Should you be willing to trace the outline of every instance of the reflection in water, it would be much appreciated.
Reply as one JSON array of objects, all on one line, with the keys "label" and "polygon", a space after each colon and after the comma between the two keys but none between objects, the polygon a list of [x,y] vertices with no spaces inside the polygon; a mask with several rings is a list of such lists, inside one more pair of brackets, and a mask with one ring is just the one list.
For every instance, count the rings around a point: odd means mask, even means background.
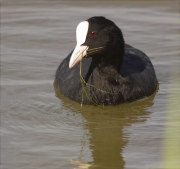
[{"label": "reflection in water", "polygon": [[[92,156],[93,160],[92,162],[87,162],[91,166],[87,168],[99,168],[97,169],[104,168],[124,168],[125,164],[123,157],[123,149],[128,142],[128,133],[123,133],[123,128],[137,122],[144,122],[148,117],[147,115],[151,113],[146,109],[153,105],[153,101],[155,94],[150,97],[146,99],[137,101],[133,103],[125,104],[117,106],[96,107],[94,106],[85,105],[81,108],[80,104],[72,101],[65,97],[59,92],[54,83],[54,87],[56,95],[59,98],[65,103],[64,106],[67,106],[72,109],[76,112],[80,112],[87,121],[85,124],[85,130],[88,129],[91,136],[89,140],[89,146],[92,152]],[[82,150],[79,158],[80,162],[79,164],[84,163],[80,158],[84,155]],[[81,148],[83,149],[84,144]]]}]

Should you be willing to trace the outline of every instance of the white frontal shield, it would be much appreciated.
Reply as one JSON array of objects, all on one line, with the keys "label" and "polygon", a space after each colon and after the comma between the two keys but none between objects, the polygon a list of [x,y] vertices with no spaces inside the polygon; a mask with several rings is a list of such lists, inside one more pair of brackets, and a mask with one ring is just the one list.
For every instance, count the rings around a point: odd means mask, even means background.
[{"label": "white frontal shield", "polygon": [[71,56],[69,64],[69,68],[71,68],[83,58],[87,53],[88,46],[80,46],[85,42],[88,31],[89,25],[90,24],[86,21],[82,21],[84,22],[80,22],[76,29],[76,38],[77,44]]}]

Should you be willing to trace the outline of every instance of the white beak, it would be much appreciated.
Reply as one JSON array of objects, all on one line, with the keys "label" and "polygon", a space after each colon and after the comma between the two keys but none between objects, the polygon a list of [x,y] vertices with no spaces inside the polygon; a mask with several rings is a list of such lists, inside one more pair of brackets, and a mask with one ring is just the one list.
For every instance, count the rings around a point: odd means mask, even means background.
[{"label": "white beak", "polygon": [[88,46],[81,46],[77,45],[74,50],[71,56],[71,58],[69,64],[69,68],[71,68],[83,58],[87,53],[86,50],[87,52]]},{"label": "white beak", "polygon": [[84,21],[82,22],[77,26],[76,31],[76,36],[77,44],[71,56],[69,64],[69,68],[71,68],[77,63],[87,54],[87,49],[90,47],[81,45],[85,42],[89,26],[89,23],[86,21]]}]

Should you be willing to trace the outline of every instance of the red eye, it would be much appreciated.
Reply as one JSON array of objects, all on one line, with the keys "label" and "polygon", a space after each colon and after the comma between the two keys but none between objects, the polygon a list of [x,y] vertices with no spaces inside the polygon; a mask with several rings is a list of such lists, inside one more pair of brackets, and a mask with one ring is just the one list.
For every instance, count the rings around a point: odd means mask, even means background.
[{"label": "red eye", "polygon": [[91,36],[96,36],[97,34],[96,30],[95,32],[94,30],[92,33],[91,31]]}]

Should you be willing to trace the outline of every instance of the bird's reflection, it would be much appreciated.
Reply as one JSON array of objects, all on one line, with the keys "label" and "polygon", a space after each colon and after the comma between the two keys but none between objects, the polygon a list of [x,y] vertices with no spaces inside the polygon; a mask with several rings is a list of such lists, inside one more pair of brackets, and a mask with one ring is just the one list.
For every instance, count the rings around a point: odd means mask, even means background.
[{"label": "bird's reflection", "polygon": [[[89,142],[89,146],[91,150],[92,154],[93,162],[87,162],[86,168],[93,169],[97,168],[98,169],[103,169],[107,168],[116,169],[116,168],[123,169],[125,165],[125,162],[123,158],[123,150],[128,142],[128,133],[124,133],[124,128],[133,124],[137,122],[143,122],[147,120],[148,116],[151,112],[147,109],[153,105],[153,101],[155,94],[146,99],[137,101],[133,103],[125,104],[116,106],[112,106],[98,107],[85,105],[81,108],[80,104],[72,101],[65,97],[59,92],[54,83],[54,87],[56,95],[59,98],[64,102],[64,106],[69,105],[68,108],[72,108],[75,112],[79,113],[80,112],[87,121],[84,127],[86,131],[87,128],[91,136]],[[80,155],[79,159],[81,162],[81,157],[85,152],[81,151],[81,155]],[[83,143],[82,148],[83,150]]]}]

